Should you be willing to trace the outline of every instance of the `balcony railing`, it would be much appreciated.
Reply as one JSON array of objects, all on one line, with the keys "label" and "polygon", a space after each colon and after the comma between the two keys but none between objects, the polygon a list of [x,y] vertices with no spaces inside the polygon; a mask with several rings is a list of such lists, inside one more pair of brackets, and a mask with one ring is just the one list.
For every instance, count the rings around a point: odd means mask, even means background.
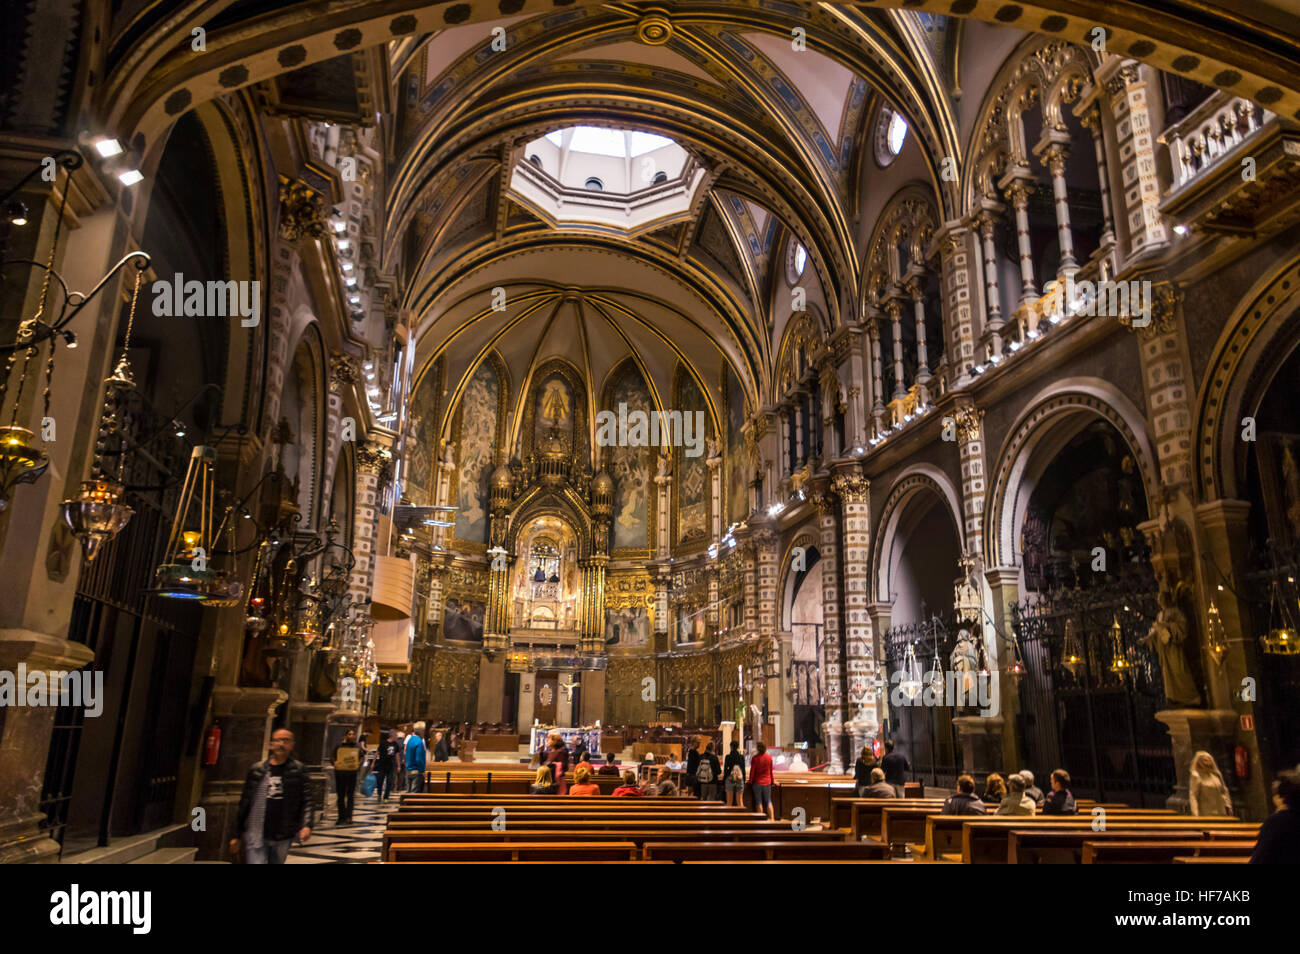
[{"label": "balcony railing", "polygon": [[1159,140],[1169,147],[1173,178],[1172,191],[1181,189],[1220,161],[1237,147],[1257,133],[1273,114],[1249,101],[1222,91],[1217,91],[1180,121],[1166,129]]}]

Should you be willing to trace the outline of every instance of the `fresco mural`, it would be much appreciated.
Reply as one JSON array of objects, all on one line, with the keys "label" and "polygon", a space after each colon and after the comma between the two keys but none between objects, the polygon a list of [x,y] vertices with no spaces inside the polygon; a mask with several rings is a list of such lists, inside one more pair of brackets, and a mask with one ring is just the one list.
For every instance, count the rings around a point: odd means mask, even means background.
[{"label": "fresco mural", "polygon": [[[659,449],[646,446],[614,446],[611,451],[607,467],[615,486],[613,525],[613,548],[643,548],[648,546],[648,511],[654,455]],[[628,413],[638,410],[651,414],[653,407],[647,386],[635,364],[627,362],[610,389],[610,410],[617,414],[620,404],[626,404]]]},{"label": "fresco mural", "polygon": [[622,648],[642,648],[649,644],[650,632],[650,617],[646,607],[638,605],[621,609],[606,609],[606,645]]},{"label": "fresco mural", "polygon": [[500,386],[497,374],[490,364],[484,360],[479,366],[466,388],[460,406],[461,420],[459,430],[457,507],[455,538],[485,542],[488,526],[488,480],[494,467],[494,450]]},{"label": "fresco mural", "polygon": [[455,599],[447,599],[444,605],[443,635],[445,639],[473,642],[482,642],[486,607],[485,602],[463,601]]},{"label": "fresco mural", "polygon": [[[684,453],[682,446],[675,449],[676,466],[677,518],[677,543],[684,543],[707,537],[709,508],[708,491],[708,471],[706,455],[690,456]],[[675,408],[684,413],[705,412],[706,434],[711,437],[712,431],[708,424],[707,409],[703,393],[692,376],[679,368]]]},{"label": "fresco mural", "polygon": [[410,412],[410,426],[413,442],[405,455],[408,462],[405,492],[409,500],[416,505],[432,505],[435,488],[437,449],[437,397],[440,390],[437,369],[433,368],[424,375],[411,399]]},{"label": "fresco mural", "polygon": [[748,499],[745,448],[742,430],[745,422],[743,390],[731,367],[726,365],[726,387],[729,441],[726,469],[726,511],[728,524],[743,521],[748,514]]}]

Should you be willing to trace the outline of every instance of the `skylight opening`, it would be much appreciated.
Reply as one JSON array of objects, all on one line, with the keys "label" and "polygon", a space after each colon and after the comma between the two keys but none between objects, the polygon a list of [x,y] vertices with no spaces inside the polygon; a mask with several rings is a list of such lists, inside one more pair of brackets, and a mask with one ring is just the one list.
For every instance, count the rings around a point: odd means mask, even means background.
[{"label": "skylight opening", "polygon": [[887,142],[890,153],[895,156],[901,153],[908,131],[908,125],[906,120],[899,112],[893,112],[890,118],[887,135]]},{"label": "skylight opening", "polygon": [[630,142],[631,156],[636,157],[674,143],[672,139],[658,135],[639,131],[631,131],[629,135]]},{"label": "skylight opening", "polygon": [[626,141],[622,131],[598,127],[580,126],[573,129],[569,147],[570,151],[621,158],[626,156]]}]

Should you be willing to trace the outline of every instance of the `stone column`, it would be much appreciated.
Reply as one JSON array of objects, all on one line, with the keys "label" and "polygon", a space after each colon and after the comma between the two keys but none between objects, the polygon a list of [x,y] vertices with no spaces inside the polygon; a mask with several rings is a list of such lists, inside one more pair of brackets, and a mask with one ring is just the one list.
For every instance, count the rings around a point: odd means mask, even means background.
[{"label": "stone column", "polygon": [[983,538],[983,518],[985,499],[985,445],[982,428],[983,411],[976,408],[968,397],[961,397],[958,401],[953,413],[959,452],[962,483],[964,526],[967,551],[974,553],[981,553]]},{"label": "stone column", "polygon": [[1110,57],[1096,70],[1097,82],[1105,86],[1118,138],[1116,145],[1121,159],[1120,177],[1125,184],[1119,211],[1126,216],[1130,241],[1129,254],[1134,255],[1164,247],[1169,241],[1159,206],[1162,196],[1154,148],[1155,142],[1147,86],[1156,84],[1155,70],[1141,66],[1136,60]]},{"label": "stone column", "polygon": [[892,299],[886,303],[885,308],[890,320],[892,329],[894,374],[895,380],[892,398],[896,400],[906,396],[907,388],[904,382],[903,350],[902,343],[901,318],[901,304],[897,299]]},{"label": "stone column", "polygon": [[827,750],[828,772],[841,773],[845,764],[842,742],[844,726],[840,616],[839,565],[840,540],[838,531],[833,491],[825,487],[812,494],[812,502],[817,512],[821,535],[820,552],[824,566],[822,574],[823,640],[823,661],[822,677],[825,690],[825,721],[822,727]]},{"label": "stone column", "polygon": [[878,434],[887,429],[885,418],[885,407],[883,396],[882,345],[880,335],[878,317],[868,318],[868,331],[872,360],[873,399],[872,412],[875,433]]},{"label": "stone column", "polygon": [[1106,152],[1102,127],[1100,109],[1095,101],[1089,101],[1076,113],[1082,125],[1091,132],[1094,144],[1096,165],[1099,183],[1100,201],[1103,218],[1103,230],[1100,240],[1100,247],[1107,248],[1116,244],[1113,223],[1109,179],[1106,158]]},{"label": "stone column", "polygon": [[377,442],[367,442],[356,447],[356,498],[354,509],[353,551],[356,561],[349,583],[349,592],[355,603],[370,600],[378,526],[378,512],[381,475],[391,457],[391,452]]},{"label": "stone column", "polygon": [[794,459],[792,463],[792,469],[797,469],[807,458],[803,420],[802,405],[805,393],[801,387],[797,386],[789,392],[788,398],[794,403],[791,409],[794,425]]},{"label": "stone column", "polygon": [[879,719],[876,681],[878,677],[871,619],[868,610],[868,578],[870,555],[869,483],[857,464],[846,467],[837,467],[832,478],[832,487],[840,502],[843,547],[840,565],[844,601],[845,693],[849,723],[844,727],[852,733],[853,751],[846,753],[845,762],[879,732]]},{"label": "stone column", "polygon": [[[38,810],[57,705],[33,706],[5,706],[0,724],[0,863],[36,862],[55,863],[61,847],[41,827],[46,815]],[[94,654],[90,647],[53,636],[24,629],[2,629],[0,633],[0,670],[17,676],[19,664],[25,666],[29,683],[37,674],[49,680],[50,674],[76,670],[93,662]],[[26,685],[16,684],[16,691],[25,694]]]},{"label": "stone column", "polygon": [[1016,225],[1019,261],[1022,283],[1020,307],[1024,308],[1039,297],[1036,288],[1027,210],[1028,198],[1034,192],[1035,186],[1032,179],[1027,175],[1027,170],[1013,168],[1001,181],[1003,191],[1014,207]]},{"label": "stone column", "polygon": [[744,626],[746,636],[759,632],[759,577],[757,545],[755,539],[752,535],[751,538],[739,543],[743,553]]},{"label": "stone column", "polygon": [[[342,352],[332,352],[330,356],[326,409],[325,447],[320,505],[321,520],[318,525],[324,526],[329,515],[340,449],[344,438],[342,412],[344,405],[344,395],[356,379],[357,371],[351,357]],[[356,421],[351,421],[350,436],[355,439]]]},{"label": "stone column", "polygon": [[1057,277],[1062,280],[1078,271],[1078,266],[1074,253],[1068,198],[1068,189],[1065,176],[1066,164],[1069,154],[1069,133],[1047,130],[1038,152],[1041,160],[1051,175],[1060,254]]},{"label": "stone column", "polygon": [[[252,765],[268,757],[272,717],[277,707],[287,699],[287,693],[277,688],[252,688],[233,686],[218,686],[213,692],[212,713],[222,730],[220,754],[216,765],[205,769],[206,780],[200,804],[206,818],[206,830],[198,834],[199,858],[206,860],[229,860],[228,842],[242,834],[236,830],[238,804],[244,781]],[[322,807],[319,803],[316,808],[318,826]]]},{"label": "stone column", "polygon": [[982,200],[983,206],[976,219],[982,244],[986,308],[984,337],[989,357],[1000,356],[1003,349],[1002,330],[1004,322],[1001,310],[996,247],[994,240],[995,229],[1002,206],[986,198]]},{"label": "stone column", "polygon": [[[1019,583],[1021,571],[1019,567],[986,568],[984,575],[992,594],[993,620],[998,631],[1004,637],[1013,638],[1011,607],[1019,601]],[[1000,658],[997,663],[1000,674],[997,684],[1000,700],[1000,712],[1005,725],[1016,726],[1020,711],[1019,680],[1028,674],[1023,674],[1018,678],[1008,672],[1012,661]],[[1015,730],[1002,733],[1001,763],[1010,771],[1018,769],[1022,762]],[[999,639],[999,651],[1014,654],[1014,649]]]},{"label": "stone column", "polygon": [[[973,248],[971,230],[964,224],[949,221],[939,229],[925,254],[930,261],[937,254],[940,260],[940,282],[942,297],[943,320],[941,324],[946,346],[941,362],[935,369],[941,382],[940,395],[946,387],[959,385],[969,380],[976,363],[976,348],[975,321],[971,290],[979,281],[977,242]],[[942,372],[946,363],[947,373]]]},{"label": "stone column", "polygon": [[779,537],[775,528],[770,526],[758,529],[755,534],[757,562],[757,611],[758,632],[761,636],[772,637],[776,630],[777,618],[777,591],[779,552]]},{"label": "stone column", "polygon": [[926,318],[924,308],[922,279],[918,274],[909,280],[906,287],[912,298],[915,326],[917,353],[917,366],[914,379],[919,386],[919,402],[923,405],[929,403],[929,391],[927,386],[931,376],[928,364],[928,354],[926,344]]}]

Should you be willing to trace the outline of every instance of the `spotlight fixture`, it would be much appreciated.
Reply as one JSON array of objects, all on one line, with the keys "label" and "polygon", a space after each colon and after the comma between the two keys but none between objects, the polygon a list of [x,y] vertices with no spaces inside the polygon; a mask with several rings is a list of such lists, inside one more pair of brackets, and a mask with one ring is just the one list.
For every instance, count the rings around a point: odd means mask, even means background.
[{"label": "spotlight fixture", "polygon": [[1173,227],[1173,231],[1180,236],[1186,236],[1189,232],[1187,225],[1180,224]]},{"label": "spotlight fixture", "polygon": [[130,169],[119,173],[118,174],[119,181],[125,186],[130,187],[142,181],[144,177],[142,173],[136,169]]},{"label": "spotlight fixture", "polygon": [[6,220],[13,226],[21,227],[28,224],[28,209],[21,201],[15,199],[8,203],[5,209]]},{"label": "spotlight fixture", "polygon": [[111,158],[121,154],[123,151],[123,147],[118,139],[104,136],[97,139],[92,142],[92,146],[101,158]]}]

